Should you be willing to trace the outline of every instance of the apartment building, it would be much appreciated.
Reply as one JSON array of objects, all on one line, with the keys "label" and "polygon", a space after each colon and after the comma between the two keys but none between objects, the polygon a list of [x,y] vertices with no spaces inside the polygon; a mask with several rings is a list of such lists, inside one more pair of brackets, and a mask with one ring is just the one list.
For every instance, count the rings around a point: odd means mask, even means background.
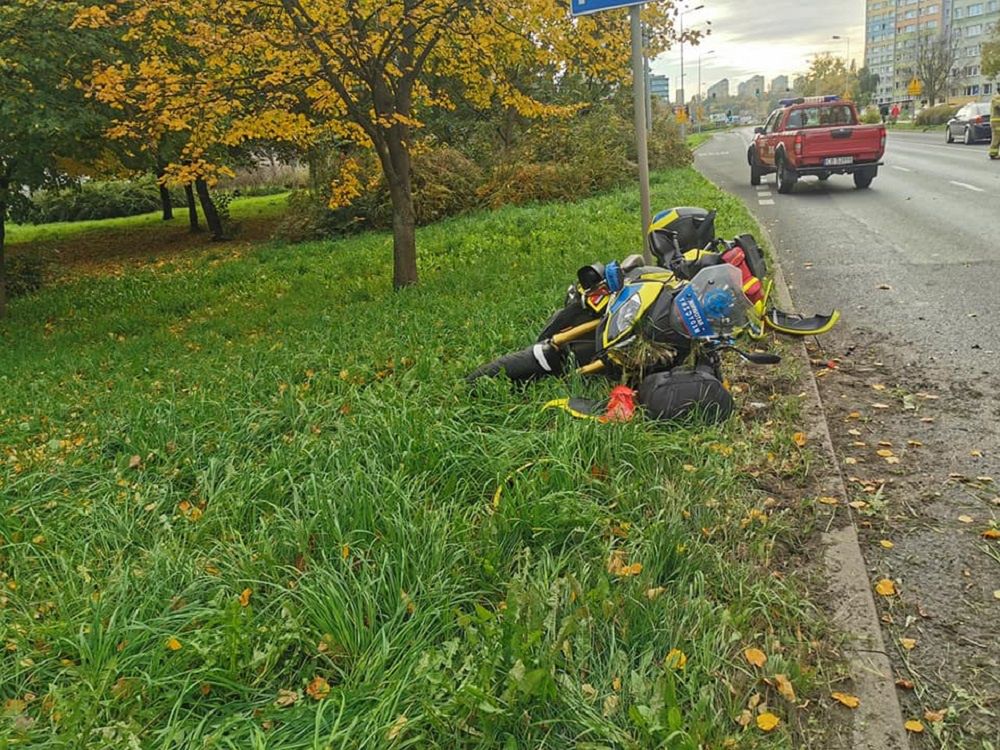
[{"label": "apartment building", "polygon": [[966,100],[991,94],[997,82],[984,79],[980,71],[980,56],[982,44],[1000,19],[1000,0],[866,0],[865,65],[880,77],[874,98],[878,104],[910,100],[907,87],[914,74],[918,45],[929,37],[945,33],[954,47],[956,56],[948,91],[949,99]]},{"label": "apartment building", "polygon": [[761,75],[756,75],[745,81],[737,85],[737,96],[740,98],[750,98],[762,96],[765,92],[765,78]]},{"label": "apartment building", "polygon": [[706,99],[710,101],[715,100],[727,100],[730,96],[730,86],[728,78],[723,78],[708,88],[707,92]]},{"label": "apartment building", "polygon": [[949,97],[960,98],[979,98],[993,94],[997,86],[997,81],[985,78],[980,71],[981,46],[990,36],[1000,19],[1000,0],[950,0],[950,28],[955,51],[955,59],[949,91]]}]

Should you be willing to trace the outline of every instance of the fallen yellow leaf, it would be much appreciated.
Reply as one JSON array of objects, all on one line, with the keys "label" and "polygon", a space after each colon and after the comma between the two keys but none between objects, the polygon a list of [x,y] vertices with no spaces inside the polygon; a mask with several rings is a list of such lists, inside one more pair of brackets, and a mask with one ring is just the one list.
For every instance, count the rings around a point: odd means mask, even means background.
[{"label": "fallen yellow leaf", "polygon": [[792,684],[785,674],[775,674],[774,678],[777,690],[785,699],[792,703],[796,702],[796,695]]},{"label": "fallen yellow leaf", "polygon": [[666,592],[666,588],[662,587],[654,587],[646,590],[645,595],[649,600],[654,600]]},{"label": "fallen yellow leaf", "polygon": [[853,695],[835,691],[831,693],[831,697],[845,706],[852,709],[857,708],[860,704],[860,699]]},{"label": "fallen yellow leaf", "polygon": [[907,731],[914,733],[922,733],[924,730],[924,726],[920,721],[911,719],[905,722],[904,726]]},{"label": "fallen yellow leaf", "polygon": [[284,708],[289,707],[296,703],[299,699],[301,697],[298,691],[283,689],[279,689],[277,697],[273,704],[279,707]]},{"label": "fallen yellow leaf", "polygon": [[1000,529],[995,528],[991,528],[982,532],[981,536],[986,539],[992,539],[990,540],[1000,539]]},{"label": "fallen yellow leaf", "polygon": [[315,700],[319,701],[325,698],[329,695],[331,689],[327,680],[321,676],[316,676],[308,685],[306,689],[307,694]]},{"label": "fallen yellow leaf", "polygon": [[943,709],[938,711],[933,711],[927,708],[924,713],[924,719],[931,723],[935,723],[943,721],[947,713],[947,709]]},{"label": "fallen yellow leaf", "polygon": [[958,520],[963,523],[968,524],[973,522],[974,518],[968,515],[962,515],[958,516]]},{"label": "fallen yellow leaf", "polygon": [[241,593],[238,598],[240,605],[245,608],[249,605],[252,593],[252,589],[246,587]]},{"label": "fallen yellow leaf", "polygon": [[765,732],[770,732],[779,725],[781,719],[769,712],[760,713],[756,718],[756,723],[759,729]]},{"label": "fallen yellow leaf", "polygon": [[623,567],[619,574],[621,577],[627,577],[637,575],[642,571],[643,567],[641,563],[634,563]]},{"label": "fallen yellow leaf", "polygon": [[824,496],[819,498],[818,497],[818,502],[822,504],[831,505],[837,505],[839,502],[837,498],[828,496]]},{"label": "fallen yellow leaf", "polygon": [[901,689],[913,690],[914,686],[913,682],[904,678],[900,678],[895,681],[895,686]]},{"label": "fallen yellow leaf", "polygon": [[894,456],[894,452],[890,449],[884,448],[876,451],[877,455],[884,458],[886,457],[890,457]]},{"label": "fallen yellow leaf", "polygon": [[885,539],[880,540],[880,544],[883,548],[887,549],[891,549],[894,547],[894,543],[891,540]]},{"label": "fallen yellow leaf", "polygon": [[400,714],[389,728],[386,734],[387,741],[395,740],[401,733],[408,721],[407,716]]},{"label": "fallen yellow leaf", "polygon": [[905,650],[912,650],[917,644],[916,639],[903,637],[899,639],[900,643]]},{"label": "fallen yellow leaf", "polygon": [[663,665],[667,668],[680,670],[685,668],[687,660],[687,656],[679,649],[674,648],[668,653]]},{"label": "fallen yellow leaf", "polygon": [[612,689],[615,691],[621,691],[621,679],[618,677],[614,677],[612,681]]},{"label": "fallen yellow leaf", "polygon": [[804,447],[808,441],[807,436],[802,432],[796,432],[793,436],[793,442],[799,447]]},{"label": "fallen yellow leaf", "polygon": [[762,651],[756,648],[751,647],[744,650],[743,654],[748,663],[757,667],[763,667],[767,660],[766,654]]},{"label": "fallen yellow leaf", "polygon": [[887,579],[882,579],[875,585],[875,591],[882,596],[892,596],[897,594],[893,580]]},{"label": "fallen yellow leaf", "polygon": [[172,651],[177,651],[182,648],[182,644],[177,638],[171,637],[166,642],[166,648]]},{"label": "fallen yellow leaf", "polygon": [[347,560],[350,555],[350,548],[348,544],[343,544],[341,551],[341,556],[343,560]]},{"label": "fallen yellow leaf", "polygon": [[620,699],[618,695],[614,694],[609,694],[603,702],[602,711],[603,716],[607,717],[610,716],[616,712],[620,703]]}]

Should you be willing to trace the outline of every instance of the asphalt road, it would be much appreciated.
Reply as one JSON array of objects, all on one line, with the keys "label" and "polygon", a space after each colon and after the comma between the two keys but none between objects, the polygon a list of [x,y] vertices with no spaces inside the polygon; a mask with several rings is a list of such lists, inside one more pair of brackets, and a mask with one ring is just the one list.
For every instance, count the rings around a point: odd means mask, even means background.
[{"label": "asphalt road", "polygon": [[934,722],[933,730],[910,740],[913,749],[1000,747],[1000,637],[1000,543],[982,535],[1000,524],[1000,163],[987,159],[987,145],[946,144],[943,129],[932,133],[890,132],[883,166],[869,190],[856,190],[851,176],[801,179],[791,195],[778,195],[773,174],[756,188],[750,186],[746,153],[753,131],[745,129],[718,134],[697,152],[695,166],[712,181],[742,199],[768,231],[798,312],[842,310],[843,320],[836,330],[811,344],[813,362],[835,448],[852,506],[832,508],[831,529],[854,519],[871,584],[888,577],[895,582],[897,595],[876,598],[893,675],[914,685],[897,691],[905,718]]},{"label": "asphalt road", "polygon": [[[753,130],[745,129],[718,134],[696,154],[697,169],[726,190],[742,198],[771,233],[800,310],[842,307],[848,326],[883,331],[914,347],[927,360],[963,370],[969,376],[989,375],[1000,367],[1000,161],[989,161],[985,145],[946,144],[943,133],[890,132],[883,166],[869,190],[856,190],[849,175],[833,175],[825,184],[812,177],[802,178],[791,195],[778,195],[774,175],[768,175],[757,189],[750,186],[746,152]],[[878,289],[886,283],[892,290]]]}]

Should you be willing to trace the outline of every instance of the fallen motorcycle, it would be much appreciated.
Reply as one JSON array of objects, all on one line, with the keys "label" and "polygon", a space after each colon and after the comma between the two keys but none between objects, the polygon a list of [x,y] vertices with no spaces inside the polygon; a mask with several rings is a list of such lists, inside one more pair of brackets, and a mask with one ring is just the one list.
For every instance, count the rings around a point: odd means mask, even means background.
[{"label": "fallen motorcycle", "polygon": [[652,418],[673,419],[698,409],[714,420],[726,419],[734,407],[722,371],[722,353],[733,352],[753,364],[775,364],[781,359],[773,353],[745,351],[736,345],[741,338],[759,342],[770,331],[793,336],[816,335],[829,331],[839,319],[839,312],[806,318],[786,313],[769,304],[773,283],[768,277],[764,255],[751,234],[745,234],[728,241],[714,237],[714,211],[684,207],[662,212],[655,217],[648,235],[649,250],[659,265],[646,265],[639,254],[605,264],[594,263],[578,270],[577,283],[569,287],[563,307],[552,315],[533,345],[483,365],[468,376],[469,381],[502,375],[518,383],[567,373],[572,363],[579,375],[601,374],[628,387],[614,392],[610,404],[571,399],[549,403],[582,417],[614,411],[631,414],[631,407],[621,409],[624,392],[637,393],[639,402]]}]

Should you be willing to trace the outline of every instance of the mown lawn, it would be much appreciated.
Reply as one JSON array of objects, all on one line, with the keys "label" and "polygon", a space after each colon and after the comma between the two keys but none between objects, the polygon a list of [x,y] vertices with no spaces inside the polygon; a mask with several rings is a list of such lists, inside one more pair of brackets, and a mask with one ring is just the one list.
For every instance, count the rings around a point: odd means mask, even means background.
[{"label": "mown lawn", "polygon": [[[158,212],[114,219],[71,222],[59,222],[37,225],[10,225],[7,229],[7,240],[12,246],[17,244],[55,242],[71,238],[75,240],[87,235],[106,236],[109,232],[120,233],[147,233],[151,236],[167,227],[186,228],[188,223],[187,207],[174,207],[174,219],[165,223]],[[236,198],[230,205],[231,219],[242,220],[277,217],[284,211],[288,193],[282,193],[273,195]],[[202,214],[199,207],[199,219]]]},{"label": "mown lawn", "polygon": [[[548,398],[602,390],[601,384],[548,382],[518,392],[500,381],[471,396],[462,376],[486,359],[530,342],[581,263],[639,251],[637,197],[627,190],[573,204],[512,208],[450,220],[419,231],[422,285],[399,293],[390,291],[391,238],[381,233],[297,246],[269,244],[234,260],[206,253],[193,262],[68,283],[16,301],[0,330],[0,626],[6,646],[0,659],[0,734],[11,746],[121,748],[649,748],[792,747],[809,719],[763,680],[784,673],[804,698],[816,678],[815,613],[804,601],[801,582],[783,568],[808,531],[809,508],[773,489],[797,482],[809,469],[793,440],[795,401],[770,393],[788,382],[741,376],[741,403],[761,402],[721,428],[671,428],[640,422],[602,426],[539,409]],[[729,237],[753,226],[741,206],[688,169],[656,175],[654,203],[717,206],[720,232]],[[763,704],[783,722],[770,733],[736,722],[747,702]],[[750,667],[741,652],[752,645],[769,655],[764,668]],[[608,572],[609,560],[632,566],[624,576]]]}]

